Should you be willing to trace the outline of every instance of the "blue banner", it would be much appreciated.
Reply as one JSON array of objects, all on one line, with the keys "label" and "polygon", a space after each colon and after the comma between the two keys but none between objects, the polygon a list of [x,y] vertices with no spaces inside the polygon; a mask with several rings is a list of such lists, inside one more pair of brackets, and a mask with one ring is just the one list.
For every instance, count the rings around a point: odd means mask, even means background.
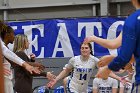
[{"label": "blue banner", "polygon": [[[30,44],[29,50],[28,51],[29,53],[33,52],[38,58],[55,57],[72,57],[80,54],[80,44],[83,42],[84,38],[90,36],[95,35],[102,38],[109,39],[113,39],[117,37],[122,30],[125,18],[114,18],[108,17],[110,18],[83,18],[63,19],[53,19],[41,20],[23,21],[9,22],[9,25],[15,30],[15,34],[26,34],[28,37]],[[107,49],[93,42],[92,44],[93,48],[93,54],[96,56],[101,56],[109,54],[113,54],[117,55],[117,49],[113,50]]]}]

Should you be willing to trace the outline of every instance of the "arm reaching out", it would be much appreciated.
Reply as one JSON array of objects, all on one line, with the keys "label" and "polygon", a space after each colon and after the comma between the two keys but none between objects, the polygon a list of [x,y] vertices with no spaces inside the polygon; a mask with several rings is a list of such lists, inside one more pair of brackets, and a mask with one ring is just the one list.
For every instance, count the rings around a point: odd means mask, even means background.
[{"label": "arm reaching out", "polygon": [[37,69],[39,68],[33,68],[35,67],[31,66],[26,62],[20,58],[14,53],[7,48],[3,43],[1,40],[0,38],[0,40],[2,49],[2,53],[5,57],[13,62],[14,62],[19,65],[22,66],[28,71],[32,74],[33,72],[35,73],[39,73],[41,72]]},{"label": "arm reaching out", "polygon": [[109,40],[101,38],[98,37],[94,35],[89,37],[85,38],[84,43],[87,43],[94,42],[106,48],[113,49],[115,49],[121,46],[122,37],[122,33],[120,33],[120,35],[115,39]]},{"label": "arm reaching out", "polygon": [[112,55],[107,55],[102,57],[101,57],[99,62],[98,63],[98,67],[102,67],[107,65],[116,57]]},{"label": "arm reaching out", "polygon": [[48,88],[52,88],[59,80],[65,77],[70,73],[71,69],[65,68],[67,69],[62,70],[62,72],[54,79],[50,81],[47,85]]},{"label": "arm reaching out", "polygon": [[32,72],[39,74],[40,74],[40,69],[39,71],[38,67],[34,67],[30,65],[26,62],[25,61],[22,65],[24,68],[32,74],[34,73]]}]

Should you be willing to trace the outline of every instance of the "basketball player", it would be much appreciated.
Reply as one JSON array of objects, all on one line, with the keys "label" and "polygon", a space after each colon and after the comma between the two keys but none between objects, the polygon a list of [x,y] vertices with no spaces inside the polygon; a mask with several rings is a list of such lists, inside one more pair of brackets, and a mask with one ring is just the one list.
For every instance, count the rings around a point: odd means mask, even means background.
[{"label": "basketball player", "polygon": [[93,81],[93,93],[117,93],[118,87],[118,81],[117,80],[110,77],[106,78],[107,79],[103,78],[105,79],[98,78],[95,78]]},{"label": "basketball player", "polygon": [[99,59],[91,55],[92,53],[92,48],[90,43],[86,44],[82,44],[81,47],[80,52],[81,50],[81,55],[73,57],[70,59],[68,64],[64,70],[52,81],[51,81],[46,85],[51,88],[59,81],[59,80],[64,78],[65,77],[69,74],[70,71],[71,73],[71,75],[69,79],[68,77],[68,82],[67,87],[68,93],[87,93],[88,83],[92,74],[93,71],[97,65],[97,63],[99,60]]}]

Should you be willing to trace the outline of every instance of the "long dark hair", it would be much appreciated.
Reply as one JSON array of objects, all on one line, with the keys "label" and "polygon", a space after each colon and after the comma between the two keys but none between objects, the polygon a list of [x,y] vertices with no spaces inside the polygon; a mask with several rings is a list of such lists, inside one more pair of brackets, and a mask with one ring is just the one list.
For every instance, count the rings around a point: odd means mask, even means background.
[{"label": "long dark hair", "polygon": [[[86,43],[89,47],[91,51],[90,54],[93,55],[92,47],[91,43]],[[80,47],[81,49],[82,44],[83,44],[85,43],[81,43]]]},{"label": "long dark hair", "polygon": [[5,25],[5,23],[0,20],[0,36],[2,36],[1,33],[5,31],[6,31],[7,25]]},{"label": "long dark hair", "polygon": [[5,30],[4,28],[1,32],[1,39],[4,40],[5,35],[9,33],[14,33],[14,29],[13,31],[12,27],[8,26],[5,26]]}]

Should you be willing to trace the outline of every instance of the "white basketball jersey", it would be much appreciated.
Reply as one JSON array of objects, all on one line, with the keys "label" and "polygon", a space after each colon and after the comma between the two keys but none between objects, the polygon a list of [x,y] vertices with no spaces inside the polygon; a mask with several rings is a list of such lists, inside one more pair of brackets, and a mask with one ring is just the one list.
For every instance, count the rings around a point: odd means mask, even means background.
[{"label": "white basketball jersey", "polygon": [[93,71],[97,65],[97,63],[99,60],[99,59],[91,55],[90,56],[89,58],[86,62],[81,60],[80,57],[81,56],[76,56],[70,59],[70,60],[67,66],[69,68],[73,68],[73,71],[71,75],[70,80],[71,80],[77,83],[84,83],[82,84],[87,83],[88,83],[93,72]]},{"label": "white basketball jersey", "polygon": [[104,80],[103,79],[95,78],[93,81],[93,89],[96,88],[94,89],[98,89],[99,93],[112,93],[112,88],[118,88],[118,81],[115,79],[108,77],[108,79]]}]

